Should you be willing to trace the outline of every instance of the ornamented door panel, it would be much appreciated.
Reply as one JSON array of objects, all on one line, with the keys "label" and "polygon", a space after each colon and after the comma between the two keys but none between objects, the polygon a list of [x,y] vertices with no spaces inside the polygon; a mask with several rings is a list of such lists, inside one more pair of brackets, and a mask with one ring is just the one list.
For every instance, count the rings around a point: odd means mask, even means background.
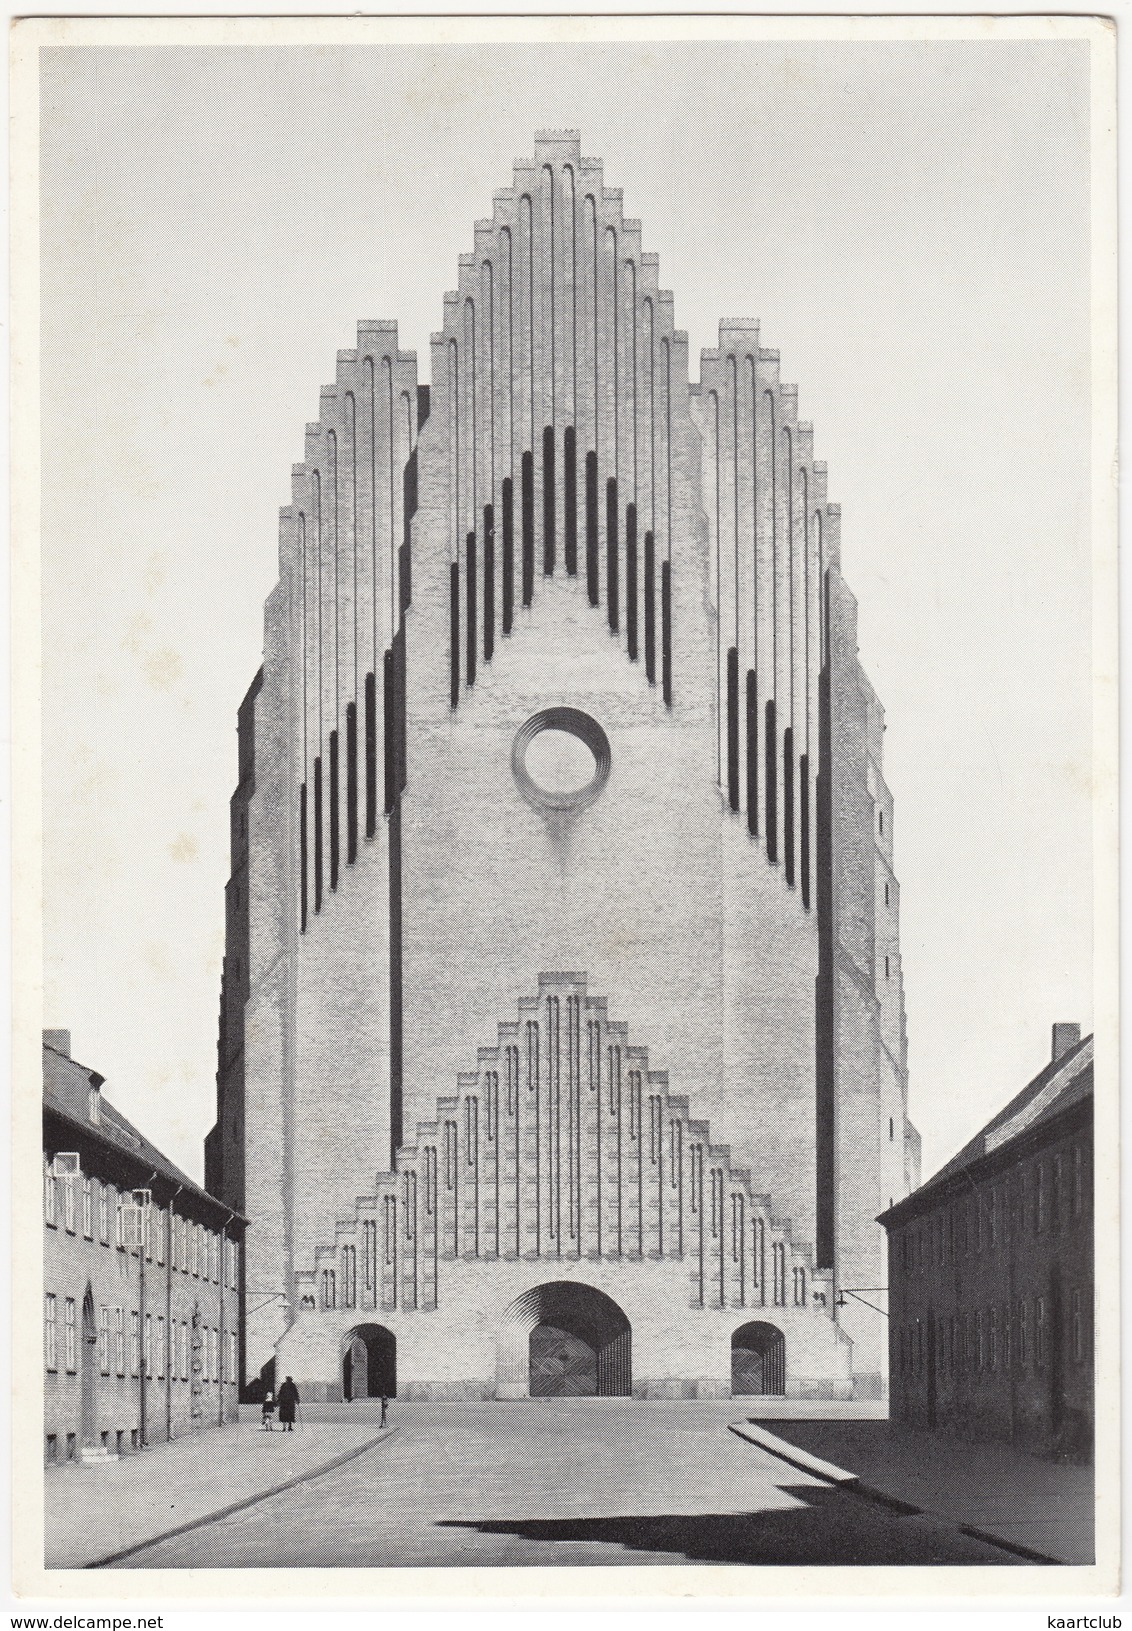
[{"label": "ornamented door panel", "polygon": [[539,1324],[530,1336],[530,1397],[596,1397],[598,1388],[596,1351],[579,1337],[553,1326]]}]

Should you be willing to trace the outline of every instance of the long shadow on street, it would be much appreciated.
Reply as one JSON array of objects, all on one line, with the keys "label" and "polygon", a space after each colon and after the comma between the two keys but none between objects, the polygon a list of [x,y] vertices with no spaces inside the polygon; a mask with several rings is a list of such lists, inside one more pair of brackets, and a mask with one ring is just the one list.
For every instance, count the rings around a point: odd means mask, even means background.
[{"label": "long shadow on street", "polygon": [[674,1553],[697,1563],[760,1565],[1017,1565],[1022,1559],[923,1517],[900,1515],[847,1492],[804,1485],[781,1486],[784,1493],[802,1502],[805,1506],[773,1511],[546,1519],[441,1520],[437,1527],[472,1529],[481,1535],[510,1536],[533,1542],[583,1543],[618,1546],[638,1553],[655,1554],[654,1562],[669,1561]]}]

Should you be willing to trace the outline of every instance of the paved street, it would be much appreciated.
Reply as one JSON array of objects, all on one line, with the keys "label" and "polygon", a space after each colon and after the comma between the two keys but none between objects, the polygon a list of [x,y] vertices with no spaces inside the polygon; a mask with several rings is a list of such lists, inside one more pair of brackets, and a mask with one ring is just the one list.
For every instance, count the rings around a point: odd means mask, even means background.
[{"label": "paved street", "polygon": [[[729,1432],[726,1424],[743,1416],[733,1401],[677,1403],[618,1400],[558,1400],[516,1404],[393,1405],[393,1436],[336,1470],[214,1523],[135,1553],[121,1568],[355,1567],[450,1565],[589,1565],[701,1563],[794,1564],[1009,1564],[1019,1561],[1000,1549],[961,1535],[955,1527],[918,1514],[907,1516],[811,1477]],[[311,1418],[304,1431],[317,1435],[321,1423]]]}]

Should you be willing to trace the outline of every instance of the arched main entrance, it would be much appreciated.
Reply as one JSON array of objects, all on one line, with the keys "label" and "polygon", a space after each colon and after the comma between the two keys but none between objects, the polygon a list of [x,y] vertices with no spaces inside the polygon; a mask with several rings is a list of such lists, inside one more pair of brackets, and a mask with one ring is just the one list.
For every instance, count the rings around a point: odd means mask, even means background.
[{"label": "arched main entrance", "polygon": [[376,1324],[363,1324],[348,1332],[343,1343],[342,1368],[343,1399],[347,1401],[369,1398],[392,1397],[396,1396],[396,1338],[387,1328]]},{"label": "arched main entrance", "polygon": [[783,1395],[785,1391],[785,1341],[783,1333],[775,1326],[765,1321],[755,1321],[742,1325],[731,1337],[731,1395]]},{"label": "arched main entrance", "polygon": [[83,1302],[82,1320],[81,1367],[81,1448],[93,1448],[96,1443],[96,1347],[98,1339],[91,1286],[88,1282]]},{"label": "arched main entrance", "polygon": [[575,1281],[556,1281],[536,1287],[516,1299],[505,1312],[500,1331],[497,1382],[498,1398],[544,1397],[629,1396],[631,1392],[631,1327],[626,1315],[613,1300],[595,1288]]}]

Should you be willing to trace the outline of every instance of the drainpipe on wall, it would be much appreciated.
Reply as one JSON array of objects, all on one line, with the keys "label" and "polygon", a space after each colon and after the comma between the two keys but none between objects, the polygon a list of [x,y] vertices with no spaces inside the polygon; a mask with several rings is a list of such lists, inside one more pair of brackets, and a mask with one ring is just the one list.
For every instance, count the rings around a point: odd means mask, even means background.
[{"label": "drainpipe on wall", "polygon": [[[147,1204],[142,1211],[141,1236],[138,1249],[139,1263],[139,1332],[139,1441],[142,1448],[148,1447],[147,1420],[147,1397],[146,1308],[145,1295],[146,1287],[145,1272],[146,1252],[149,1240],[150,1208]],[[150,1187],[157,1176],[156,1170],[150,1172],[143,1192],[152,1194]],[[150,1359],[152,1356],[152,1344],[150,1344]]]},{"label": "drainpipe on wall", "polygon": [[143,1220],[142,1237],[139,1247],[139,1273],[140,1277],[139,1298],[140,1313],[138,1338],[139,1342],[139,1438],[142,1449],[147,1447],[146,1346],[145,1341],[146,1317],[145,1294],[145,1225]]},{"label": "drainpipe on wall", "polygon": [[219,1341],[220,1345],[219,1366],[219,1390],[218,1425],[224,1426],[224,1389],[226,1380],[227,1338],[224,1315],[227,1260],[226,1252],[227,1240],[227,1229],[235,1214],[230,1209],[228,1218],[222,1226],[220,1232],[219,1257]]},{"label": "drainpipe on wall", "polygon": [[166,1440],[172,1441],[172,1387],[176,1348],[172,1317],[172,1287],[173,1259],[175,1247],[174,1204],[183,1187],[179,1184],[169,1203],[169,1222],[166,1245],[166,1268],[167,1272],[166,1301]]}]

